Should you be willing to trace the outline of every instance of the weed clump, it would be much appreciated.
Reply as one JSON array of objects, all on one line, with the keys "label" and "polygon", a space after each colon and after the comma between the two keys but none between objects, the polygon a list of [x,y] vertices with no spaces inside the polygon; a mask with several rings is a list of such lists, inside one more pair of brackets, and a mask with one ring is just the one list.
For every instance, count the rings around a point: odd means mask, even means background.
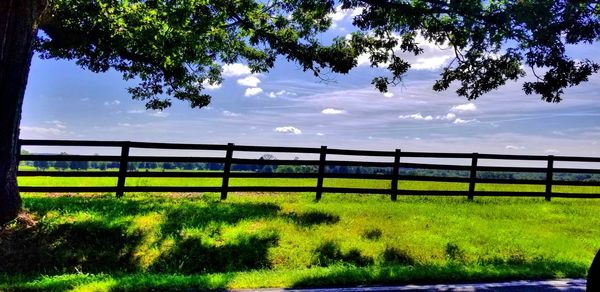
[{"label": "weed clump", "polygon": [[325,224],[335,224],[340,221],[340,217],[337,215],[327,213],[319,211],[311,211],[299,214],[294,212],[283,215],[287,218],[296,224],[303,227],[309,227],[314,225]]},{"label": "weed clump", "polygon": [[406,251],[395,247],[391,247],[387,246],[382,254],[383,263],[387,264],[408,265],[413,265],[416,261]]},{"label": "weed clump", "polygon": [[370,229],[363,230],[362,237],[369,240],[378,240],[381,238],[382,234],[382,233],[381,229],[377,228],[372,228]]},{"label": "weed clump", "polygon": [[369,265],[373,263],[373,259],[367,256],[363,256],[358,249],[350,249],[347,253],[343,253],[340,248],[338,243],[331,241],[325,241],[315,249],[314,253],[315,257],[313,264],[320,266],[327,266],[335,264],[346,263],[351,264],[357,266],[365,266]]},{"label": "weed clump", "polygon": [[465,254],[464,250],[460,248],[457,244],[451,243],[447,243],[445,249],[446,256],[449,260],[454,261],[459,261],[464,262],[465,260]]}]

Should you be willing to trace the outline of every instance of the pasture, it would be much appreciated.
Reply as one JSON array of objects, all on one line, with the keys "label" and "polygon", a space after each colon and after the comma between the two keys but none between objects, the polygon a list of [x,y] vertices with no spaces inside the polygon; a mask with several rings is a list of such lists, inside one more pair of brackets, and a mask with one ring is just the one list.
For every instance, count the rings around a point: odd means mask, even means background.
[{"label": "pasture", "polygon": [[[49,289],[100,290],[123,289],[291,287],[486,281],[491,280],[584,277],[600,242],[600,200],[553,198],[550,203],[541,198],[519,198],[475,197],[474,202],[462,197],[443,197],[399,196],[395,203],[387,195],[325,194],[319,202],[314,202],[314,193],[231,193],[226,201],[220,201],[217,193],[161,194],[127,193],[117,200],[113,194],[23,194],[25,208],[29,217],[21,218],[1,234],[0,253],[4,264],[0,266],[0,289]],[[20,177],[20,185],[58,186],[114,185],[117,178]],[[160,185],[220,186],[219,178],[129,178],[125,184],[135,186]],[[316,179],[273,179],[231,178],[230,186],[265,185],[314,186]],[[323,182],[325,186],[374,188],[389,187],[389,180],[328,179]],[[469,183],[442,183],[399,181],[403,189],[428,190],[465,190]],[[543,191],[543,186],[478,184],[480,190],[520,190]],[[598,187],[556,186],[556,191],[580,193],[599,193]]]}]

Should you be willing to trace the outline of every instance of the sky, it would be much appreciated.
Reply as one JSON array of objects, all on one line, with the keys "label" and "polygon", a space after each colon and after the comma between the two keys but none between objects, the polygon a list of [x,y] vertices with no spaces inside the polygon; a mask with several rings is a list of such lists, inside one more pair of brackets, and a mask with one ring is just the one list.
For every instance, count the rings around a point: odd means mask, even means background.
[{"label": "sky", "polygon": [[[144,103],[132,100],[126,89],[134,84],[123,81],[120,74],[113,71],[97,74],[81,69],[71,60],[42,60],[35,56],[31,68],[24,102],[20,138],[38,139],[118,140],[214,144],[234,143],[248,145],[301,146],[318,147],[324,144],[331,148],[418,151],[600,156],[600,76],[594,75],[589,82],[565,91],[564,100],[559,103],[546,103],[535,95],[525,95],[521,89],[524,79],[508,84],[473,101],[458,96],[452,89],[442,92],[432,91],[432,85],[452,56],[450,50],[423,41],[424,55],[406,57],[413,65],[401,84],[382,94],[370,84],[372,77],[386,75],[386,69],[369,67],[364,58],[359,58],[359,66],[346,75],[331,75],[332,81],[325,83],[281,57],[269,73],[252,74],[242,62],[223,66],[224,83],[207,91],[213,97],[210,106],[202,109],[191,109],[186,102],[175,101],[172,107],[162,112],[145,110]],[[323,37],[343,36],[352,31],[351,19],[353,11],[340,11],[334,15],[332,28]],[[600,44],[571,46],[568,52],[574,58],[600,60]]]}]

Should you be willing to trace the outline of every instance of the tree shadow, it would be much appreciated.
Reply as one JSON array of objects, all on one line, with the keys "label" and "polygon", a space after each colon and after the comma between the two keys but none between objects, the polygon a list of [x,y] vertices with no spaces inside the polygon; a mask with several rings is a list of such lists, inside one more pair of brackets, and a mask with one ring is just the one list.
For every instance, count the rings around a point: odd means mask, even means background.
[{"label": "tree shadow", "polygon": [[317,247],[314,251],[314,255],[313,264],[319,266],[328,266],[336,264],[349,264],[357,266],[365,266],[370,265],[374,262],[372,258],[367,256],[363,256],[359,250],[354,248],[344,253],[341,249],[338,243],[331,241],[325,241]]},{"label": "tree shadow", "polygon": [[13,274],[25,274],[38,273],[49,274],[83,272],[89,272],[93,273],[107,271],[130,272],[137,268],[131,259],[133,250],[140,240],[139,236],[128,234],[122,226],[108,226],[96,220],[56,225],[49,228],[41,226],[28,226],[24,228],[17,226],[9,232],[4,231],[0,238],[0,263],[0,273]]},{"label": "tree shadow", "polygon": [[167,252],[161,254],[150,269],[154,272],[174,272],[187,274],[202,273],[229,272],[271,268],[271,263],[268,257],[268,252],[269,248],[278,245],[279,235],[275,232],[265,232],[257,234],[240,234],[233,242],[229,242],[219,246],[205,242],[200,238],[193,237],[184,239],[176,243],[174,247]]},{"label": "tree shadow", "polygon": [[281,215],[282,217],[287,219],[299,226],[304,227],[309,227],[315,225],[325,224],[329,225],[338,223],[340,220],[340,216],[320,211],[307,211],[309,212],[301,213],[292,212]]},{"label": "tree shadow", "polygon": [[[42,274],[53,275],[64,273],[88,273],[141,272],[150,271],[162,273],[228,272],[250,269],[269,268],[268,249],[278,244],[279,236],[276,231],[241,232],[237,237],[224,243],[206,242],[201,239],[182,235],[184,228],[196,228],[204,232],[206,228],[226,224],[233,225],[245,220],[271,219],[279,216],[280,206],[270,203],[223,203],[215,200],[196,205],[192,201],[168,199],[164,205],[154,199],[117,200],[112,198],[54,197],[36,197],[26,199],[26,207],[39,218],[58,213],[59,218],[42,220],[33,225],[18,222],[0,232],[0,273],[28,275]],[[156,222],[149,222],[151,230],[133,228],[135,218],[140,218],[150,214],[159,214]],[[169,241],[172,246],[160,250],[160,254],[152,258],[150,265],[142,266],[139,259],[148,251],[154,252],[157,246]],[[77,218],[77,214],[84,214],[84,218]],[[154,237],[149,242],[147,236]]]},{"label": "tree shadow", "polygon": [[162,232],[166,234],[171,234],[179,232],[183,227],[200,228],[206,227],[212,223],[233,225],[243,220],[269,219],[277,217],[280,210],[278,205],[271,203],[242,203],[226,204],[219,202],[209,202],[207,206],[199,207],[188,202],[182,201],[178,205],[173,207],[166,211],[166,217],[161,227]]}]

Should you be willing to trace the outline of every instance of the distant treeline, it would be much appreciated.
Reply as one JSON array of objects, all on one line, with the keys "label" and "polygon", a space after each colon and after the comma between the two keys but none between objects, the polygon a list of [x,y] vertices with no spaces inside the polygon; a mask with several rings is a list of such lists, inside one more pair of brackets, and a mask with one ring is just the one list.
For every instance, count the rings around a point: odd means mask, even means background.
[{"label": "distant treeline", "polygon": [[[224,169],[222,163],[174,162],[128,162],[128,171],[163,171],[167,170],[200,171],[220,171]],[[20,165],[32,166],[41,171],[52,168],[61,171],[67,170],[82,171],[90,169],[102,170],[119,169],[119,162],[73,161],[22,161]],[[262,173],[314,173],[318,172],[318,166],[309,165],[294,165],[232,164],[231,171],[242,171]],[[377,174],[388,175],[392,173],[392,167],[331,166],[326,166],[326,173],[347,174]],[[442,177],[469,177],[469,171],[451,170],[440,170],[405,168],[400,168],[400,175]],[[545,179],[545,173],[505,172],[477,171],[477,177],[485,179],[520,179],[541,180]],[[600,181],[600,175],[596,174],[560,173],[554,173],[554,180],[577,181]],[[272,154],[265,154],[258,160],[277,160]],[[30,154],[25,151],[21,154]],[[68,153],[61,153],[62,156]]]}]

